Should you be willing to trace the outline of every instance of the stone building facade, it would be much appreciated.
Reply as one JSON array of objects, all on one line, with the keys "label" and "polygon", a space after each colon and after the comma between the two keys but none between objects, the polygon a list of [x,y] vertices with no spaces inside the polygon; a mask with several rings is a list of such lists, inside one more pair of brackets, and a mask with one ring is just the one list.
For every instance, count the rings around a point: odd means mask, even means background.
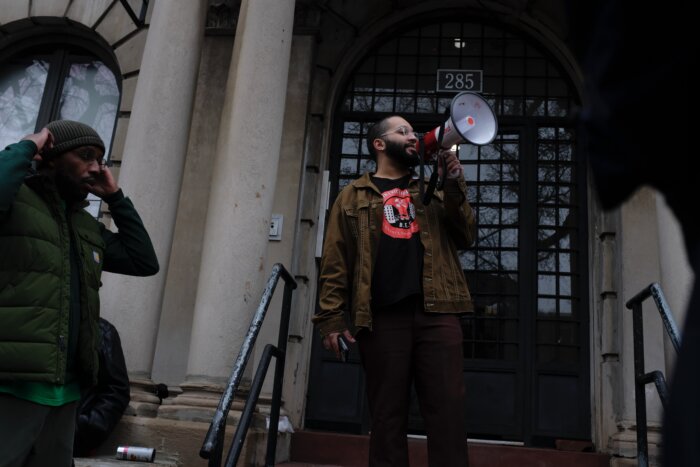
[{"label": "stone building facade", "polygon": [[[340,369],[319,347],[310,322],[316,303],[317,261],[327,205],[347,182],[372,166],[363,147],[367,124],[386,114],[402,113],[422,132],[438,124],[453,94],[435,91],[437,69],[452,70],[454,90],[480,90],[499,116],[500,134],[488,147],[460,146],[460,156],[479,217],[479,242],[460,257],[477,300],[477,316],[465,319],[465,377],[474,394],[466,415],[475,436],[546,447],[559,438],[590,440],[597,450],[623,459],[635,457],[635,421],[631,316],[623,304],[652,281],[660,283],[680,324],[691,280],[677,224],[660,195],[643,188],[615,212],[600,210],[583,151],[578,150],[573,114],[583,99],[581,70],[571,50],[566,12],[561,2],[418,0],[0,0],[0,144],[7,144],[59,117],[81,120],[100,129],[122,188],[135,202],[151,234],[162,266],[160,274],[148,279],[104,275],[103,313],[120,331],[132,382],[132,404],[114,439],[137,438],[179,454],[192,466],[206,429],[273,264],[283,263],[300,284],[294,296],[283,394],[284,412],[295,427],[360,432],[367,430],[358,360]],[[651,305],[647,305],[645,339],[647,367],[671,373],[674,356]],[[257,362],[266,342],[275,342],[281,299],[276,297],[251,361]],[[652,451],[658,446],[661,405],[653,389],[647,392]],[[348,404],[335,408],[332,396],[338,376],[348,381]],[[167,383],[173,396],[161,402],[151,391],[153,383]],[[280,236],[269,238],[272,216],[281,224]],[[109,215],[95,202],[92,209],[109,224]]]}]

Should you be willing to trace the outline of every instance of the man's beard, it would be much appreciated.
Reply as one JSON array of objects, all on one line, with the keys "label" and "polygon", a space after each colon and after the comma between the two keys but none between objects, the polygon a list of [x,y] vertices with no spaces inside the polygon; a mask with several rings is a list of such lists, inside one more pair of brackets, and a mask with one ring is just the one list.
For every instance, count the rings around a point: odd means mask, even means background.
[{"label": "man's beard", "polygon": [[387,140],[385,152],[389,158],[408,168],[412,168],[420,164],[419,154],[415,151],[409,152],[409,148],[415,148],[415,145],[402,144]]},{"label": "man's beard", "polygon": [[85,193],[81,190],[79,185],[71,178],[64,174],[60,171],[56,170],[54,178],[57,190],[61,198],[69,204],[77,203],[82,201],[87,197],[87,193]]}]

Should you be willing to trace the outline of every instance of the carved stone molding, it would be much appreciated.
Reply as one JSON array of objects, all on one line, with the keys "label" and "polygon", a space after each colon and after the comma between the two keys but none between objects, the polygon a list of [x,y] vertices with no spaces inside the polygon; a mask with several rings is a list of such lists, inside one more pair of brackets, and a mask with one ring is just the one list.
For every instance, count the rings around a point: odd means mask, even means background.
[{"label": "carved stone molding", "polygon": [[321,11],[318,7],[297,2],[295,6],[294,17],[294,34],[318,34],[321,22]]},{"label": "carved stone molding", "polygon": [[205,27],[207,32],[234,33],[237,25],[241,4],[241,0],[209,0]]},{"label": "carved stone molding", "polygon": [[[206,32],[212,34],[235,34],[241,6],[241,0],[209,0],[208,5],[206,24]],[[302,3],[297,3],[295,9],[294,28],[295,34],[316,34],[319,30],[321,18],[321,10],[315,6]]]}]

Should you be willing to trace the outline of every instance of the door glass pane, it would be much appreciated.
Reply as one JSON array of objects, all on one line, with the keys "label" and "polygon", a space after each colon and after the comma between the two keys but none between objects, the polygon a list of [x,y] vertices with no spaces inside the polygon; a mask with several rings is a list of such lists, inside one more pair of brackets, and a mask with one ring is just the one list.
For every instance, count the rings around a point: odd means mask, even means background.
[{"label": "door glass pane", "polygon": [[579,288],[579,273],[571,264],[579,243],[578,237],[579,211],[574,195],[576,191],[576,165],[572,158],[571,148],[573,139],[570,131],[559,127],[540,127],[537,133],[537,202],[538,314],[540,321],[537,327],[537,362],[542,363],[572,363],[578,357],[581,343],[573,330],[578,330],[580,297]]},{"label": "door glass pane", "polygon": [[[464,169],[467,185],[473,188],[469,201],[475,211],[477,223],[477,238],[475,244],[460,255],[474,303],[475,313],[462,319],[464,340],[464,358],[515,361],[519,354],[518,330],[519,300],[518,252],[519,242],[518,212],[519,200],[517,193],[519,178],[517,168],[520,146],[517,134],[502,132],[492,144],[480,147],[464,144],[459,146],[458,154]],[[508,171],[507,184],[502,175]]]},{"label": "door glass pane", "polygon": [[0,71],[0,148],[4,148],[9,144],[16,142],[26,135],[34,133],[44,90],[49,67],[49,63],[42,60],[29,60],[18,62],[12,62],[4,65]]},{"label": "door glass pane", "polygon": [[[87,61],[80,63],[73,63],[64,81],[59,110],[60,119],[65,119],[79,121],[88,125],[95,129],[105,143],[105,153],[108,158],[119,101],[119,89],[114,75],[109,68],[99,61]],[[99,215],[100,199],[91,194],[87,197],[90,204],[86,209],[94,216]]]},{"label": "door glass pane", "polygon": [[[494,422],[513,427],[511,431],[498,429],[498,434],[517,439],[520,433],[512,411],[498,418],[502,402],[534,382],[535,373],[546,366],[582,375],[588,371],[582,363],[587,341],[582,287],[586,272],[584,239],[578,233],[586,202],[581,198],[574,131],[563,127],[579,98],[558,65],[550,60],[542,48],[525,38],[499,28],[476,23],[447,21],[398,32],[388,44],[374,46],[350,78],[340,106],[338,132],[334,136],[331,163],[333,178],[333,194],[373,166],[365,149],[366,125],[392,113],[400,113],[420,132],[430,131],[445,118],[442,112],[449,107],[453,96],[435,92],[437,68],[484,70],[482,94],[503,124],[494,143],[482,147],[460,143],[458,152],[467,184],[467,196],[477,219],[478,237],[472,247],[458,253],[474,303],[474,313],[462,317],[465,375],[480,384],[509,373],[511,383],[495,404],[493,390],[473,395],[480,410],[489,415],[486,425],[472,408],[467,411],[472,432],[488,435],[494,429],[488,424]],[[502,116],[518,116],[521,123],[507,122]],[[551,117],[546,126],[533,117]],[[521,144],[521,137],[527,136],[527,144]],[[359,139],[359,152],[354,140]]]},{"label": "door glass pane", "polygon": [[119,101],[119,90],[115,76],[107,66],[97,60],[81,63],[73,63],[67,76],[64,81],[59,110],[60,118],[79,121],[88,125],[95,129],[106,144],[106,151],[108,155]]}]

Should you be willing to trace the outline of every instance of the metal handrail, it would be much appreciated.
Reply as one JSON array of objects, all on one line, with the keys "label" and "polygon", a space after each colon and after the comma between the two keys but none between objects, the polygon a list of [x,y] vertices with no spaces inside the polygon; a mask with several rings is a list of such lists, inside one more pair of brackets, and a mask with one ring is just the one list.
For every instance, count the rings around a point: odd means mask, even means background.
[{"label": "metal handrail", "polygon": [[241,453],[243,445],[272,356],[276,359],[266,457],[266,466],[274,466],[284,368],[290,315],[292,293],[298,284],[282,264],[276,263],[263,291],[261,301],[253,318],[236,360],[226,388],[221,398],[200,451],[200,457],[209,460],[208,467],[221,467],[223,447],[227,416],[261,327],[278,281],[281,276],[285,284],[277,347],[270,344],[266,345],[247,398],[243,412],[226,459],[226,467],[235,466]]},{"label": "metal handrail", "polygon": [[668,387],[663,373],[659,370],[646,373],[644,367],[644,354],[642,302],[651,296],[656,304],[666,331],[677,354],[680,347],[680,334],[671,313],[660,286],[656,283],[652,283],[627,302],[625,306],[633,312],[633,334],[635,385],[635,402],[637,425],[637,461],[639,467],[648,467],[648,450],[647,427],[646,400],[645,386],[650,383],[654,383],[665,410],[668,404]]}]

